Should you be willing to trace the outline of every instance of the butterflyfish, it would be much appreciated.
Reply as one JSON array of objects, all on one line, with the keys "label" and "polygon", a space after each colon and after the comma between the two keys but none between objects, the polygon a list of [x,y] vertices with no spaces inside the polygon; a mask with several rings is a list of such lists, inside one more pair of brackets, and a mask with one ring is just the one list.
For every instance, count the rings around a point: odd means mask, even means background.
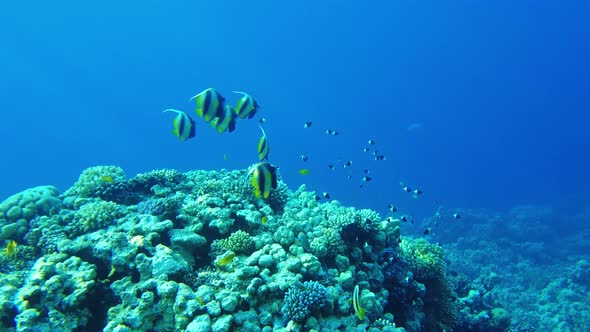
[{"label": "butterflyfish", "polygon": [[268,155],[270,150],[269,146],[268,139],[263,128],[259,125],[260,128],[262,132],[262,136],[259,140],[257,148],[257,151],[259,160],[264,160],[264,159],[268,160]]},{"label": "butterflyfish", "polygon": [[174,109],[167,109],[162,112],[173,112],[177,114],[173,121],[173,125],[172,134],[178,137],[183,142],[191,138],[195,137],[195,122],[191,119],[189,115],[182,111]]},{"label": "butterflyfish", "polygon": [[352,300],[353,304],[353,308],[359,320],[363,320],[365,315],[365,310],[362,306],[360,302],[360,290],[358,285],[355,285],[355,288],[354,288]]},{"label": "butterflyfish", "polygon": [[223,105],[221,109],[217,114],[217,115],[210,123],[212,127],[216,128],[218,133],[222,133],[226,131],[233,132],[235,129],[235,122],[236,116],[231,106],[227,105]]},{"label": "butterflyfish", "polygon": [[251,119],[256,113],[259,108],[259,106],[255,99],[247,93],[239,91],[232,91],[238,94],[242,94],[242,97],[238,100],[234,109],[236,114],[242,119],[246,118]]},{"label": "butterflyfish", "polygon": [[194,100],[196,101],[196,113],[201,117],[207,122],[209,122],[223,110],[225,98],[219,94],[219,92],[213,88],[209,88],[190,98],[189,101]]},{"label": "butterflyfish", "polygon": [[251,181],[254,189],[253,191],[256,198],[262,198],[266,199],[270,196],[271,190],[277,188],[277,182],[276,167],[265,162],[260,162],[252,167],[252,168],[249,172],[252,176]]}]

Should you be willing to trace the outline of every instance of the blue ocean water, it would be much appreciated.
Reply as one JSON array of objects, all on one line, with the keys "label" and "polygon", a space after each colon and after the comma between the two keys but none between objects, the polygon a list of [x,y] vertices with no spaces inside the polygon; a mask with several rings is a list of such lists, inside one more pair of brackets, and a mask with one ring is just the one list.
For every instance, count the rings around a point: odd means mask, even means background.
[{"label": "blue ocean water", "polygon": [[[247,91],[259,100],[271,146],[270,161],[278,165],[290,187],[304,182],[313,190],[333,192],[333,197],[355,205],[382,210],[391,202],[401,206],[414,205],[400,189],[399,181],[422,188],[424,201],[439,201],[455,206],[506,208],[518,203],[549,204],[588,196],[590,189],[587,121],[589,64],[587,2],[578,2],[566,7],[554,2],[456,2],[452,4],[378,1],[368,5],[358,2],[287,2],[281,3],[220,1],[212,3],[141,1],[86,3],[66,1],[50,4],[43,2],[6,2],[2,4],[1,104],[0,143],[4,155],[0,173],[2,197],[39,183],[52,183],[63,189],[72,184],[82,169],[97,164],[120,164],[130,175],[154,168],[201,169],[244,168],[256,161],[255,148],[260,133],[254,121],[239,123],[236,133],[219,135],[200,121],[196,139],[181,144],[171,133],[171,117],[160,112],[172,106],[195,114],[187,99],[205,88],[214,87],[231,99],[233,90]],[[329,176],[327,164],[353,160],[352,182],[341,169]],[[370,138],[388,159],[379,163],[362,151]],[[364,168],[371,170],[373,181],[359,188]],[[336,138],[323,133],[329,127],[342,133]],[[313,171],[305,178],[296,173],[303,166]],[[314,121],[310,130],[303,130],[304,121]],[[307,164],[301,163],[301,153],[310,156]],[[421,124],[416,130],[408,131],[411,124]]]},{"label": "blue ocean water", "polygon": [[[0,149],[3,153],[0,165],[0,200],[26,188],[47,183],[64,190],[74,183],[83,169],[96,165],[120,165],[129,176],[157,168],[192,169],[243,169],[258,161],[255,148],[260,136],[258,118],[268,119],[264,126],[270,142],[270,162],[279,167],[283,180],[294,190],[301,184],[352,206],[374,209],[387,216],[387,204],[394,204],[404,214],[427,220],[442,205],[450,209],[484,209],[506,211],[525,204],[556,209],[542,220],[552,224],[547,233],[536,234],[535,241],[551,241],[556,228],[567,235],[587,230],[590,201],[590,137],[589,124],[590,87],[590,3],[583,1],[484,1],[428,2],[406,1],[285,1],[222,2],[152,1],[82,2],[5,1],[0,4]],[[258,100],[262,108],[255,119],[238,121],[236,132],[218,134],[194,114],[190,96],[213,86],[230,100],[238,100],[233,90],[247,91]],[[171,134],[173,116],[161,112],[168,107],[184,110],[197,120],[196,137],[183,143]],[[418,200],[402,190],[401,182],[424,192]],[[371,153],[375,148],[387,158],[377,162]],[[326,135],[326,128],[340,132],[338,136]],[[473,235],[469,226],[455,230]],[[310,170],[309,176],[297,173],[303,167]],[[365,168],[372,180],[364,183]],[[349,160],[353,163],[348,169],[341,166]],[[302,128],[307,120],[313,123],[310,128]],[[408,229],[420,233],[422,228]]]}]

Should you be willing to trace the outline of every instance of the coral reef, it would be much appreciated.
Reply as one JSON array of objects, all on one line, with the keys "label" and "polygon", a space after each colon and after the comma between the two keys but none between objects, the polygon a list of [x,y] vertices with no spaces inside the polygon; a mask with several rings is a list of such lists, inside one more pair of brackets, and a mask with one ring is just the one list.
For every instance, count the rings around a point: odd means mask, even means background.
[{"label": "coral reef", "polygon": [[[117,166],[98,166],[84,171],[77,182],[60,196],[54,188],[33,201],[39,206],[24,217],[13,212],[6,213],[23,198],[12,198],[2,204],[2,223],[19,223],[17,255],[0,254],[4,292],[0,298],[2,328],[29,331],[62,327],[68,330],[143,331],[284,331],[288,330],[355,331],[420,331],[422,327],[449,328],[454,324],[454,304],[440,247],[400,235],[400,221],[392,218],[383,219],[374,211],[345,207],[336,201],[322,203],[303,186],[292,193],[282,180],[267,200],[256,199],[246,178],[246,170],[217,172],[160,170],[137,175],[129,180]],[[352,293],[356,285],[360,290],[357,303],[367,315],[358,318],[352,307]],[[507,324],[506,314],[497,308],[494,320],[497,325]]]}]

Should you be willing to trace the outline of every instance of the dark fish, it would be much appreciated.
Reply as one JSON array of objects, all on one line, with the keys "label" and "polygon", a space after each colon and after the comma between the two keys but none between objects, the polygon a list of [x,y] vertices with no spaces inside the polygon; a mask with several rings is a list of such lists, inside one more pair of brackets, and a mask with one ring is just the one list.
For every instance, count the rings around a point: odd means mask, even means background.
[{"label": "dark fish", "polygon": [[326,132],[326,134],[330,135],[335,136],[339,135],[339,132],[335,131],[336,130],[327,129]]},{"label": "dark fish", "polygon": [[323,192],[322,195],[325,199],[330,199],[330,194],[327,192]]},{"label": "dark fish", "polygon": [[367,174],[369,174],[369,170],[368,169],[364,169],[364,173]]},{"label": "dark fish", "polygon": [[263,117],[261,117],[258,122],[261,124],[262,124],[266,123],[267,119]]},{"label": "dark fish", "polygon": [[426,228],[423,233],[424,235],[428,235],[430,232],[430,228]]},{"label": "dark fish", "polygon": [[454,219],[460,219],[461,217],[462,216],[457,213],[453,213],[453,215],[452,215]]},{"label": "dark fish", "polygon": [[306,162],[308,160],[308,156],[304,155],[301,155],[301,160],[302,158],[303,162]]},{"label": "dark fish", "polygon": [[311,127],[312,123],[313,122],[305,122],[304,124],[304,128],[308,128]]},{"label": "dark fish", "polygon": [[395,213],[397,210],[397,208],[391,204],[388,205],[388,209],[391,213]]},{"label": "dark fish", "polygon": [[367,182],[371,181],[373,179],[370,177],[366,176],[362,178],[362,181]]},{"label": "dark fish", "polygon": [[406,186],[402,187],[402,190],[408,193],[412,192],[411,188],[407,187],[409,186]]},{"label": "dark fish", "polygon": [[349,167],[352,165],[352,160],[351,162],[350,160],[346,162],[343,166],[344,168]]},{"label": "dark fish", "polygon": [[369,146],[370,145],[375,145],[375,141],[371,139],[368,141]]},{"label": "dark fish", "polygon": [[347,177],[349,180],[352,179],[352,175],[348,175]]},{"label": "dark fish", "polygon": [[363,152],[369,152],[370,150],[370,148],[363,148]]},{"label": "dark fish", "polygon": [[383,155],[376,155],[374,158],[374,160],[379,161],[387,160],[385,159],[387,158]]},{"label": "dark fish", "polygon": [[407,222],[408,220],[406,216],[404,215],[405,216],[401,216],[400,220],[403,222]]},{"label": "dark fish", "polygon": [[422,193],[423,192],[419,189],[415,189],[413,192],[412,196],[414,197],[412,198],[418,199]]},{"label": "dark fish", "polygon": [[335,166],[331,164],[329,164],[328,167],[330,170],[334,170],[335,168]]},{"label": "dark fish", "polygon": [[207,122],[211,121],[213,118],[223,111],[225,98],[218,93],[214,88],[209,88],[192,97],[188,100],[196,100],[197,107],[195,112]]}]

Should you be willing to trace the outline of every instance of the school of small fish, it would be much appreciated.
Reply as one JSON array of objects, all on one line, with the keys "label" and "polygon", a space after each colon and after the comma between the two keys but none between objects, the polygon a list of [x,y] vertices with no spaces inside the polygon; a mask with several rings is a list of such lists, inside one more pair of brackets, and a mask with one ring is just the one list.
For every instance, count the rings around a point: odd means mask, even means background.
[{"label": "school of small fish", "polygon": [[[232,91],[239,97],[234,106],[230,106],[225,98],[215,88],[208,88],[189,98],[190,102],[195,102],[195,113],[219,133],[232,132],[236,129],[236,123],[238,119],[252,119],[258,112],[260,108],[259,104],[250,94],[240,91]],[[273,190],[277,188],[277,167],[268,162],[270,150],[269,139],[263,127],[268,120],[264,117],[260,117],[257,122],[262,134],[257,145],[257,154],[258,162],[250,167],[247,175],[251,180],[254,197],[261,199],[268,199]],[[195,137],[196,131],[196,123],[187,113],[180,110],[170,108],[163,111],[165,113],[174,113],[172,134],[183,142]],[[377,144],[374,139],[369,139],[366,146],[361,150],[365,153],[370,154],[375,161],[383,161],[387,160],[386,156],[377,149]],[[402,191],[409,194],[415,199],[419,199],[422,195],[422,189],[409,187],[404,182],[400,182]],[[369,169],[363,169],[364,175],[358,179],[360,188],[374,180]],[[339,159],[337,163],[328,164],[328,169],[332,171],[336,170],[336,165],[341,165],[343,169],[353,168],[353,160],[340,161]],[[329,136],[340,136],[340,131],[330,128],[325,130],[325,134]],[[413,216],[402,215],[398,218],[403,222],[415,223]],[[316,196],[317,200],[331,200],[331,195],[327,192],[323,192],[320,196]],[[388,213],[393,214],[398,213],[398,209],[393,203],[387,206]],[[298,174],[305,176],[311,173],[310,168],[302,168],[298,170]],[[304,130],[312,130],[313,121],[307,121],[303,123]],[[301,154],[301,161],[306,163],[310,157],[306,154]],[[432,228],[428,227],[423,230],[424,235],[432,234]],[[456,220],[462,218],[457,212],[449,216]],[[351,172],[346,176],[349,180],[353,179]],[[266,223],[266,218],[262,218],[262,222]],[[225,260],[221,260],[221,264],[226,264]],[[232,258],[225,257],[229,262]],[[224,154],[225,161],[228,155]]]}]

